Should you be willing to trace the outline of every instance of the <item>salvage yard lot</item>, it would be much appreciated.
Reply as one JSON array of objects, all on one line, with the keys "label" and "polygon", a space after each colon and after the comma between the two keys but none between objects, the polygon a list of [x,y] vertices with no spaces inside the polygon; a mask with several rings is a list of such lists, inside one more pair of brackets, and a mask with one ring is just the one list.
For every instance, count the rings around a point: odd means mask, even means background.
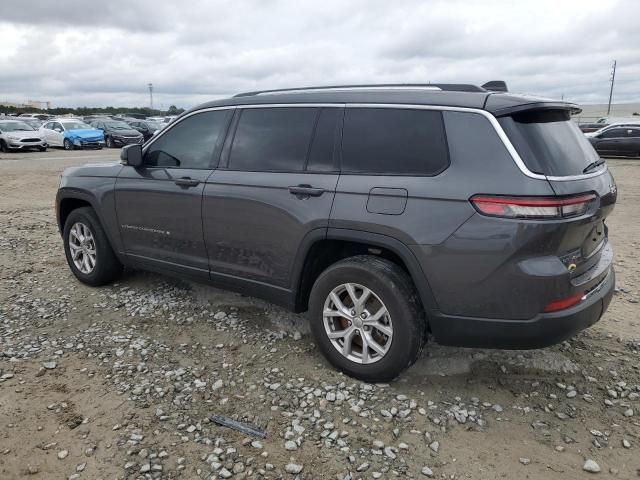
[{"label": "salvage yard lot", "polygon": [[[527,352],[471,350],[428,345],[421,360],[399,379],[388,385],[367,385],[333,371],[313,346],[304,318],[258,300],[149,273],[128,272],[117,285],[94,289],[78,283],[67,268],[54,217],[53,202],[61,171],[67,166],[118,159],[118,150],[74,151],[51,150],[45,153],[0,154],[0,478],[84,479],[113,478],[278,478],[341,479],[415,477],[491,479],[500,478],[585,478],[585,459],[596,461],[601,471],[596,477],[637,478],[640,473],[640,191],[640,160],[608,160],[619,189],[618,206],[608,221],[610,238],[616,251],[617,291],[609,310],[596,326],[557,347]],[[266,430],[267,438],[259,441],[208,422],[214,413],[244,419]]]}]

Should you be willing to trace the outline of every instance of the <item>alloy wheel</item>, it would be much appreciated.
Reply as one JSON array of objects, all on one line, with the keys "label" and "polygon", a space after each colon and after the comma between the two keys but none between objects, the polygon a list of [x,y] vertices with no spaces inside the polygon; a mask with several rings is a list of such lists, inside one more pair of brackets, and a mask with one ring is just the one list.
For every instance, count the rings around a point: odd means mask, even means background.
[{"label": "alloy wheel", "polygon": [[97,258],[97,254],[94,236],[89,227],[85,223],[77,222],[70,228],[68,242],[73,263],[78,270],[84,274],[89,274],[95,269]]},{"label": "alloy wheel", "polygon": [[380,360],[388,353],[393,337],[393,326],[390,315],[386,307],[379,297],[371,289],[355,283],[345,283],[334,288],[326,298],[323,311],[323,321],[325,332],[335,349],[352,362],[363,364],[371,364]]}]

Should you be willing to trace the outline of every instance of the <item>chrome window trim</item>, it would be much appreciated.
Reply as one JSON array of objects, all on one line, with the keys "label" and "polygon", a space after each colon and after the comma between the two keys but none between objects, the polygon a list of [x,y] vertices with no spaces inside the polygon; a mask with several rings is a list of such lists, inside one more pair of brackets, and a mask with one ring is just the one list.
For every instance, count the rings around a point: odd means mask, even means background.
[{"label": "chrome window trim", "polygon": [[491,124],[516,165],[523,174],[531,178],[539,180],[562,181],[570,181],[586,179],[601,175],[608,170],[606,164],[599,170],[590,173],[570,176],[548,176],[535,173],[529,170],[502,128],[496,117],[489,112],[478,108],[445,106],[393,103],[324,103],[284,103],[262,104],[233,105],[205,108],[191,112],[177,119],[164,129],[154,138],[144,145],[143,154],[151,145],[174,127],[185,119],[197,114],[211,111],[260,108],[311,107],[366,108],[390,108],[447,111],[479,114],[486,118]]}]

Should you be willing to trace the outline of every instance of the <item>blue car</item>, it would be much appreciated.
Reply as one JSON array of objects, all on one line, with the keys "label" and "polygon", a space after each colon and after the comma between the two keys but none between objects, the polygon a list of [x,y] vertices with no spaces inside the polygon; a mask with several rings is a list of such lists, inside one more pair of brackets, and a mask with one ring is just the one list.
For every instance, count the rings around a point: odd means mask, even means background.
[{"label": "blue car", "polygon": [[49,146],[60,146],[67,150],[71,150],[77,148],[103,148],[105,144],[103,131],[94,128],[80,120],[74,119],[54,119],[47,122],[40,127],[39,131],[47,142]]}]

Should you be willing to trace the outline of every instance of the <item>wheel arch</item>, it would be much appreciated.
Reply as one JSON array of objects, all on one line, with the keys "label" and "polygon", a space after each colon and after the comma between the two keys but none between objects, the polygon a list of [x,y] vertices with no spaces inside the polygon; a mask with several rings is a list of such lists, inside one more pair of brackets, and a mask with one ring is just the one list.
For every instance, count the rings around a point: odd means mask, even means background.
[{"label": "wheel arch", "polygon": [[118,244],[113,237],[113,234],[107,226],[108,225],[98,205],[99,203],[95,196],[88,192],[76,189],[64,188],[58,191],[56,198],[56,218],[60,234],[63,234],[65,222],[71,212],[79,208],[86,207],[91,207],[98,218],[112,249],[116,255],[123,261],[119,252]]},{"label": "wheel arch", "polygon": [[[295,293],[295,312],[307,311],[309,294],[315,280],[324,268],[333,263],[346,257],[366,253],[387,258],[397,263],[408,273],[416,288],[428,319],[430,311],[436,311],[438,307],[425,274],[419,264],[417,259],[407,245],[390,236],[365,231],[337,228],[331,228],[318,231],[313,231],[305,237],[302,246],[294,264],[293,289]],[[340,246],[346,246],[347,250],[340,250]]]}]

